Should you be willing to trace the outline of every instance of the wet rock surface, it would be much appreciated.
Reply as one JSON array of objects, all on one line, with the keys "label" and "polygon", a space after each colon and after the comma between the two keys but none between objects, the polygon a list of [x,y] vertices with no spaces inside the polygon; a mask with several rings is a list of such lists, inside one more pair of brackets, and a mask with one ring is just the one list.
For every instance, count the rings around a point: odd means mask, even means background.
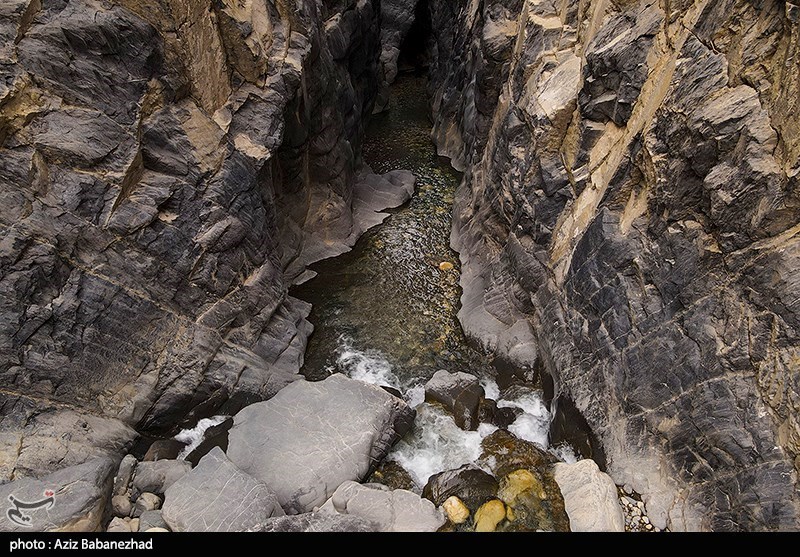
[{"label": "wet rock surface", "polygon": [[425,385],[425,401],[439,403],[443,405],[446,410],[454,416],[456,425],[466,430],[472,430],[477,429],[479,422],[478,418],[480,404],[485,394],[477,377],[461,372],[451,373],[446,370],[438,370]]}]

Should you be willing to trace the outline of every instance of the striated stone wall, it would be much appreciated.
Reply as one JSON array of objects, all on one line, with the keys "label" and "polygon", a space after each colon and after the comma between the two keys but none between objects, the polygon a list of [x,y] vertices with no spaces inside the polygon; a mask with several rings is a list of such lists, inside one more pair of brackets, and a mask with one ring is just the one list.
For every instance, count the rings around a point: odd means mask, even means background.
[{"label": "striated stone wall", "polygon": [[117,1],[12,0],[0,7],[0,226],[0,481],[43,474],[105,452],[121,458],[139,431],[159,433],[188,415],[235,410],[246,403],[267,398],[298,377],[310,325],[305,319],[311,307],[286,293],[311,261],[342,250],[353,229],[352,201],[364,116],[371,113],[377,85],[380,28],[378,0],[349,0],[321,3],[308,0],[177,0]]},{"label": "striated stone wall", "polygon": [[429,0],[435,40],[431,78],[435,142],[466,175],[457,195],[452,244],[461,253],[463,297],[460,318],[468,336],[520,366],[544,369],[554,377],[557,393],[572,398],[602,442],[613,479],[643,494],[652,522],[674,530],[797,530],[800,524],[797,476],[800,465],[800,224],[798,184],[800,138],[796,116],[800,97],[800,7],[787,1],[708,0],[462,0],[455,2]]}]

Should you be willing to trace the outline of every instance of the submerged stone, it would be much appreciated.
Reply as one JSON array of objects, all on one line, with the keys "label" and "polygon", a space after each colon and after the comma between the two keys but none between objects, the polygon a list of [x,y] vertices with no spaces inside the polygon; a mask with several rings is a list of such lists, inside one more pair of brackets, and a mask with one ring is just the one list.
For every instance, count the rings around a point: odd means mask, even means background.
[{"label": "submerged stone", "polygon": [[442,505],[442,507],[450,521],[455,524],[463,524],[470,516],[470,510],[457,496],[450,496]]},{"label": "submerged stone", "polygon": [[495,531],[497,527],[506,517],[506,508],[502,501],[497,499],[493,499],[483,504],[476,512],[474,520],[476,532],[491,532]]}]

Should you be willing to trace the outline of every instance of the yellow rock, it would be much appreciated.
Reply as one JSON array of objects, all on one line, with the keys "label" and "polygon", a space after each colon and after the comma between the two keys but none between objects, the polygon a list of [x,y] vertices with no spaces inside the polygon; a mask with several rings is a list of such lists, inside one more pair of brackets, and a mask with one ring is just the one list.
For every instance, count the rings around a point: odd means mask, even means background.
[{"label": "yellow rock", "polygon": [[450,521],[456,524],[460,524],[464,522],[469,518],[470,512],[464,503],[456,496],[451,496],[444,502],[442,506]]},{"label": "yellow rock", "polygon": [[448,271],[453,269],[454,265],[448,261],[444,261],[439,264],[439,269],[443,271]]},{"label": "yellow rock", "polygon": [[541,499],[546,499],[547,497],[537,478],[529,471],[522,468],[512,472],[502,479],[500,483],[500,489],[497,496],[506,503],[511,504],[515,501],[519,494],[528,490],[535,494]]},{"label": "yellow rock", "polygon": [[506,508],[502,501],[496,499],[492,499],[481,506],[475,513],[475,532],[494,532],[497,526],[506,516]]},{"label": "yellow rock", "polygon": [[507,507],[506,518],[512,523],[515,519],[515,514],[512,507],[508,506],[510,507]]}]

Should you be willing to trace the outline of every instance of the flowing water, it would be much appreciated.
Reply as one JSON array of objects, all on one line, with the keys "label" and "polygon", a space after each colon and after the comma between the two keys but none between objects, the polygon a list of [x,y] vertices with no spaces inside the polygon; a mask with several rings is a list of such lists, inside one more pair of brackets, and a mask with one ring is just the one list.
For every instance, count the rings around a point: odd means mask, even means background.
[{"label": "flowing water", "polygon": [[[291,294],[314,305],[309,319],[316,329],[309,340],[303,373],[309,380],[319,380],[338,372],[363,381],[397,388],[418,413],[414,429],[389,455],[409,471],[421,489],[431,474],[476,460],[480,453],[480,440],[496,428],[484,423],[476,432],[461,431],[449,416],[436,407],[424,403],[424,383],[439,369],[468,372],[482,379],[488,398],[499,399],[499,406],[517,406],[525,411],[508,430],[546,448],[550,416],[539,390],[517,391],[514,400],[503,400],[493,378],[496,374],[489,357],[470,347],[456,318],[460,296],[458,255],[449,246],[453,197],[461,175],[451,168],[447,159],[437,156],[431,141],[425,78],[402,74],[394,86],[389,111],[371,117],[364,146],[364,161],[376,174],[402,168],[413,172],[417,178],[415,194],[408,203],[393,213],[384,223],[363,235],[350,253],[311,266],[319,275],[294,289]],[[569,452],[560,452],[562,458],[570,458]]]}]

